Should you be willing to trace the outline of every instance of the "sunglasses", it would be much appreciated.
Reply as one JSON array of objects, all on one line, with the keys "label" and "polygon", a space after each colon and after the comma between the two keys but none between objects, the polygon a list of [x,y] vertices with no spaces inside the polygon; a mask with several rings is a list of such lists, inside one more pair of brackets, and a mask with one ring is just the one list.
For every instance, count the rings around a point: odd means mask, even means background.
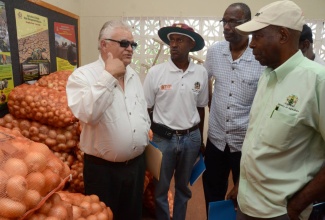
[{"label": "sunglasses", "polygon": [[104,39],[107,40],[119,43],[120,45],[120,47],[127,48],[131,45],[131,46],[134,51],[137,47],[139,45],[135,42],[131,42],[126,40],[117,41],[119,40],[108,39]]}]

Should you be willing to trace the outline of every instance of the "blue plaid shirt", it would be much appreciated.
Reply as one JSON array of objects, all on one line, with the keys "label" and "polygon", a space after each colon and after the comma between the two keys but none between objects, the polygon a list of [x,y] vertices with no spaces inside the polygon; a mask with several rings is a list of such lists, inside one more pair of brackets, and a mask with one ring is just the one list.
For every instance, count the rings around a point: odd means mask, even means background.
[{"label": "blue plaid shirt", "polygon": [[216,43],[209,48],[207,52],[206,60],[204,64],[208,72],[210,79],[215,76],[215,81],[211,104],[209,120],[208,135],[209,140],[219,149],[223,151],[227,143],[231,152],[241,151],[242,144],[247,130],[249,118],[249,114],[256,90],[259,78],[265,67],[261,66],[252,53],[252,49],[248,47],[241,57],[236,60],[232,60],[231,52],[229,48],[229,42],[225,41],[221,41]]}]

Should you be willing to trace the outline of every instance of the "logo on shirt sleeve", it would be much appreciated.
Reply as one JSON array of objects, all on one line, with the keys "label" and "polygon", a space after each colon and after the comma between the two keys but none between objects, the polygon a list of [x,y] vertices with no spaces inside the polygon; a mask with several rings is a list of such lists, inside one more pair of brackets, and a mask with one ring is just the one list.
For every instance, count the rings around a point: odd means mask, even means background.
[{"label": "logo on shirt sleeve", "polygon": [[199,91],[201,86],[200,83],[201,82],[195,82],[194,85],[194,89],[193,90],[194,92],[198,92]]}]

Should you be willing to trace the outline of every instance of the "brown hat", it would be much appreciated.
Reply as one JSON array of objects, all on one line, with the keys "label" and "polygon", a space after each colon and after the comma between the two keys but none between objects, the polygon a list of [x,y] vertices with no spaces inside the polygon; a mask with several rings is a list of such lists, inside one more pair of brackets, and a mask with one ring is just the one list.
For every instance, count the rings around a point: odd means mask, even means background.
[{"label": "brown hat", "polygon": [[198,33],[194,32],[194,29],[187,25],[182,23],[176,23],[171,26],[165,27],[159,29],[158,34],[162,41],[169,45],[170,42],[169,37],[170,34],[178,34],[186,36],[195,41],[196,45],[192,48],[191,52],[201,50],[205,45],[204,39]]},{"label": "brown hat", "polygon": [[236,27],[236,29],[239,33],[243,35],[247,35],[253,32],[264,28],[270,25],[280,26],[289,28],[295,30],[302,31],[304,22],[305,24],[303,13],[300,7],[292,1],[288,0],[280,0],[267,5],[260,9],[258,13],[252,18],[252,20],[245,23]]}]

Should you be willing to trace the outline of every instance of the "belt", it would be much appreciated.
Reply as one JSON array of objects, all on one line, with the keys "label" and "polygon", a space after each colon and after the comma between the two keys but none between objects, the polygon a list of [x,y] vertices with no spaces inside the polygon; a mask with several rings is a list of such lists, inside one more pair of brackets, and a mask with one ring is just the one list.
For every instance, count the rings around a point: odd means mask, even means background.
[{"label": "belt", "polygon": [[180,136],[188,134],[193,131],[194,131],[200,127],[197,125],[194,126],[188,129],[182,130],[174,130],[174,131],[173,133]]},{"label": "belt", "polygon": [[88,161],[92,162],[98,165],[118,166],[126,166],[131,164],[136,161],[144,155],[145,154],[142,154],[136,157],[126,161],[122,162],[114,162],[103,159],[95,156],[84,153],[84,159]]}]

